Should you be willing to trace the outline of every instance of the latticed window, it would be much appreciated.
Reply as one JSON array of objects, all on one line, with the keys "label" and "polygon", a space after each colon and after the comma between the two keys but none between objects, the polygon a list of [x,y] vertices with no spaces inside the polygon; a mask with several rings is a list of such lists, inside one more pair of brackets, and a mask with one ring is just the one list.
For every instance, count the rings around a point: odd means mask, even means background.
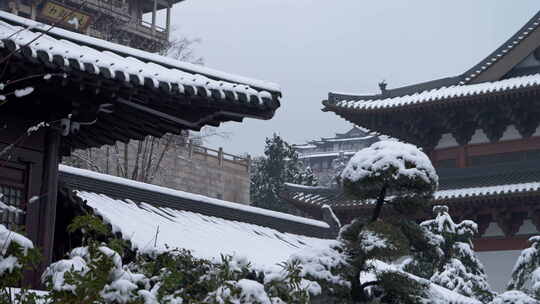
[{"label": "latticed window", "polygon": [[24,193],[23,189],[11,186],[5,185],[0,185],[0,202],[8,206],[0,209],[0,224],[6,225],[9,229],[13,229],[23,224],[24,215],[23,211],[23,201]]},{"label": "latticed window", "polygon": [[3,164],[3,167],[0,167],[0,202],[3,202],[0,206],[0,224],[4,225],[13,230],[20,230],[24,224],[24,211],[26,208],[26,171],[24,167],[14,164]]}]

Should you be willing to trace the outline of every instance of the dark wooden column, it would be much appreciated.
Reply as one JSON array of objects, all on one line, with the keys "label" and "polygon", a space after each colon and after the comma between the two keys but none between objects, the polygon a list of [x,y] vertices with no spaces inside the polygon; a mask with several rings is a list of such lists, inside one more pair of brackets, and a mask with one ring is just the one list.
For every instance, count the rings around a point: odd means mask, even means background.
[{"label": "dark wooden column", "polygon": [[59,131],[52,128],[48,128],[45,140],[45,148],[43,162],[42,185],[41,184],[40,199],[37,208],[38,215],[37,236],[37,245],[42,251],[43,256],[42,259],[41,270],[51,263],[53,250],[57,200],[58,184],[58,169],[60,158],[59,154],[61,138]]}]

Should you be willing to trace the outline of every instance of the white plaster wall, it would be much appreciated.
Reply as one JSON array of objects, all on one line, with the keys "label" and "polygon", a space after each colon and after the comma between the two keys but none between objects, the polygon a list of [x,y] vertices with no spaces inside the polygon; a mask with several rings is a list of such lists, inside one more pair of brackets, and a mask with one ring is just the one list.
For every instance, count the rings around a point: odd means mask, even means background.
[{"label": "white plaster wall", "polygon": [[489,140],[483,130],[479,129],[477,129],[473,135],[469,143],[470,144],[474,144],[489,143]]},{"label": "white plaster wall", "polygon": [[538,232],[535,225],[533,224],[532,220],[528,219],[524,221],[524,222],[517,233],[517,235],[521,235],[538,234]]},{"label": "white plaster wall", "polygon": [[496,222],[491,222],[486,231],[482,236],[485,237],[500,237],[504,236],[504,232],[501,229]]},{"label": "white plaster wall", "polygon": [[509,125],[503,134],[500,140],[500,141],[511,140],[520,139],[522,138],[519,132],[515,127],[514,125]]},{"label": "white plaster wall", "polygon": [[[522,137],[519,132],[514,125],[509,125],[501,137],[500,141],[507,141],[511,140],[522,139]],[[470,140],[469,144],[474,144],[489,143],[489,140],[483,130],[477,129]],[[450,144],[448,135],[451,137],[451,134],[444,134],[439,143],[439,145],[445,145]],[[540,136],[540,125],[536,130],[533,136]],[[445,146],[448,147],[450,146]]]},{"label": "white plaster wall", "polygon": [[476,252],[477,256],[483,264],[485,268],[488,280],[493,290],[500,292],[506,290],[506,285],[510,279],[513,267],[515,263],[521,252],[520,249],[516,251],[504,251],[482,252]]},{"label": "white plaster wall", "polygon": [[535,136],[540,136],[540,125],[536,130],[534,134],[532,135]]},{"label": "white plaster wall", "polygon": [[455,139],[450,133],[445,133],[447,134],[443,134],[439,142],[436,147],[436,149],[440,149],[454,147],[459,146],[459,145]]}]

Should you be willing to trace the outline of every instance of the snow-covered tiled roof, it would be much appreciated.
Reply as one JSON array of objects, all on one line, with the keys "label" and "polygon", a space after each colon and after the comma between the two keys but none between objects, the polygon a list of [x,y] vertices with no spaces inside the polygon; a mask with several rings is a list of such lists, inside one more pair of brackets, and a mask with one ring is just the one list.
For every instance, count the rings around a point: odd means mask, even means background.
[{"label": "snow-covered tiled roof", "polygon": [[370,99],[350,100],[343,100],[327,101],[331,106],[348,109],[363,110],[377,110],[409,106],[447,101],[457,99],[470,99],[481,96],[501,92],[507,92],[524,90],[532,88],[538,88],[540,85],[540,74],[535,74],[531,75],[511,78],[498,81],[467,85],[457,85],[424,91],[410,95],[388,98],[374,100]]},{"label": "snow-covered tiled roof", "polygon": [[[308,159],[315,158],[328,157],[332,157],[339,156],[341,152],[322,152],[320,153],[315,153],[307,154],[299,156],[299,159]],[[345,156],[351,156],[355,154],[357,152],[355,151],[345,151],[347,152],[343,152]]]},{"label": "snow-covered tiled roof", "polygon": [[[319,187],[312,187],[290,184],[286,184],[288,191],[281,196],[292,202],[318,206],[329,205],[333,207],[343,207],[366,206],[372,205],[372,201],[360,200],[355,200],[345,196],[339,189],[323,189]],[[500,185],[481,187],[476,187],[459,189],[441,190],[435,192],[435,200],[441,203],[456,200],[498,196],[504,196],[517,194],[536,193],[540,193],[540,182],[532,182],[530,183],[524,183]]]},{"label": "snow-covered tiled roof", "polygon": [[50,29],[50,26],[0,11],[0,32],[1,48],[16,49],[22,48],[21,53],[25,56],[45,61],[66,67],[141,86],[151,87],[174,94],[182,94],[189,89],[193,95],[200,95],[217,99],[236,101],[240,99],[239,95],[246,95],[248,103],[269,104],[272,99],[278,99],[281,94],[279,86],[275,84],[233,75],[221,72],[147,52],[123,46],[84,35],[57,28]]},{"label": "snow-covered tiled roof", "polygon": [[540,192],[540,182],[533,182],[529,183],[511,184],[505,185],[501,185],[482,187],[469,188],[459,189],[441,190],[436,192],[435,197],[437,200],[454,199],[469,198],[486,196],[514,194],[532,192]]},{"label": "snow-covered tiled roof", "polygon": [[[540,46],[538,42],[540,23],[540,10],[518,31],[493,52],[480,62],[460,75],[433,80],[397,88],[387,89],[383,92],[375,94],[365,94],[343,93],[335,91],[329,92],[328,100],[322,101],[327,110],[334,111],[339,108],[366,110],[373,110],[399,107],[438,101],[445,99],[468,98],[508,90],[514,90],[529,86],[537,86],[537,74],[530,77],[519,78],[507,81],[503,78],[510,76],[509,72]],[[477,83],[482,84],[493,80],[485,86],[468,86]],[[516,73],[522,75],[526,72]]]},{"label": "snow-covered tiled roof", "polygon": [[112,226],[114,232],[118,232],[136,248],[143,251],[161,251],[166,250],[166,246],[173,248],[184,248],[193,251],[194,255],[202,258],[219,260],[221,254],[232,254],[245,257],[257,267],[265,268],[287,260],[291,255],[306,250],[328,247],[335,240],[321,239],[281,232],[270,228],[238,221],[233,221],[213,216],[209,216],[198,213],[165,207],[158,207],[148,203],[141,203],[137,204],[128,199],[115,199],[106,195],[85,191],[76,191],[76,195],[82,199],[99,215]]},{"label": "snow-covered tiled roof", "polygon": [[[136,191],[144,191],[145,197],[157,197],[160,195],[165,195],[175,199],[195,202],[199,206],[206,210],[214,208],[221,208],[231,213],[237,211],[243,214],[250,214],[254,216],[260,216],[265,218],[269,221],[275,221],[282,220],[303,225],[307,225],[325,229],[329,228],[328,224],[324,222],[280,212],[260,208],[222,200],[201,195],[135,181],[128,179],[95,172],[63,165],[60,165],[59,169],[61,176],[61,180],[70,185],[71,189],[89,191],[89,189],[94,190],[101,193],[118,196],[126,193],[125,198],[129,198],[133,200],[141,200],[142,195],[135,194]],[[158,197],[154,201],[146,203],[155,204],[164,204]],[[174,201],[177,208],[184,208],[181,204]],[[122,190],[126,191],[112,193],[106,191]],[[99,186],[104,184],[104,188]]]}]

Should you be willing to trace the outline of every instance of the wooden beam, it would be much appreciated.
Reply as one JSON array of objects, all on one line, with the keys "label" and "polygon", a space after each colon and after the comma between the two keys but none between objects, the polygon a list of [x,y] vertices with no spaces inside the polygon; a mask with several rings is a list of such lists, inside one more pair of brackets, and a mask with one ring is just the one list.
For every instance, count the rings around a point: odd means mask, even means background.
[{"label": "wooden beam", "polygon": [[[38,237],[37,244],[42,250],[42,261],[38,270],[44,270],[52,261],[55,229],[58,183],[58,167],[60,160],[60,149],[61,137],[60,132],[52,128],[48,128],[46,132],[45,148],[43,162],[43,167],[42,184],[38,203],[37,201],[39,218],[37,225]],[[35,282],[37,287],[41,282]]]},{"label": "wooden beam", "polygon": [[152,30],[152,34],[155,34],[156,28],[157,10],[157,0],[154,0],[153,2],[152,19],[152,24],[151,28]]}]

